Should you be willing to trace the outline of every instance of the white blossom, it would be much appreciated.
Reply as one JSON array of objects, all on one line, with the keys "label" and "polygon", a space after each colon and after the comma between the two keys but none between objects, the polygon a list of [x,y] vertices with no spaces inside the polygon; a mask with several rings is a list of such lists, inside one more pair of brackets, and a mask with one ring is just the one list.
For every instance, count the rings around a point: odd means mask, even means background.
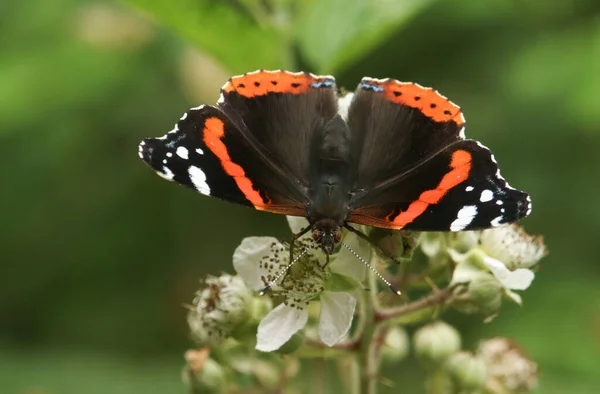
[{"label": "white blossom", "polygon": [[[295,241],[294,257],[306,249],[306,254],[280,279],[271,288],[272,295],[280,297],[284,300],[262,319],[258,328],[256,349],[263,351],[273,351],[278,349],[296,333],[305,327],[309,319],[307,307],[310,302],[319,300],[321,306],[318,327],[319,338],[328,346],[332,346],[339,342],[349,331],[356,307],[357,300],[353,293],[365,277],[365,267],[351,253],[344,249],[330,257],[330,263],[326,265],[326,257],[308,235]],[[289,263],[289,247],[271,237],[249,237],[244,239],[234,253],[233,260],[235,270],[244,280],[248,286],[257,291],[262,289],[278,275]],[[369,248],[365,243],[353,234],[347,234],[344,239],[345,243],[362,256],[368,259]],[[342,275],[345,281],[357,284],[354,288],[343,291],[328,290],[331,284]],[[293,232],[297,233],[309,223],[303,218],[288,217],[288,221]]]}]

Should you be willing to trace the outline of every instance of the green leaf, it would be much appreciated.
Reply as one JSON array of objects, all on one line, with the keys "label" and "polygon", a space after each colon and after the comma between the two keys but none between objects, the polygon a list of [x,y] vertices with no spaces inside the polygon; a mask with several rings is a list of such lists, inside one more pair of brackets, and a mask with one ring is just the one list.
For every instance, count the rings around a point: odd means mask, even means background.
[{"label": "green leaf", "polygon": [[429,4],[432,0],[326,0],[322,1],[310,0],[304,2],[298,17],[295,31],[300,51],[308,62],[320,73],[332,73],[339,70],[384,40],[396,29]]},{"label": "green leaf", "polygon": [[128,3],[144,11],[161,23],[169,27],[181,36],[219,61],[233,73],[242,73],[262,68],[285,68],[290,64],[289,53],[286,47],[285,37],[274,26],[270,25],[268,20],[260,18],[260,13],[255,10],[260,5],[251,3],[246,6],[233,7],[234,2],[225,1],[195,0],[124,0]]}]

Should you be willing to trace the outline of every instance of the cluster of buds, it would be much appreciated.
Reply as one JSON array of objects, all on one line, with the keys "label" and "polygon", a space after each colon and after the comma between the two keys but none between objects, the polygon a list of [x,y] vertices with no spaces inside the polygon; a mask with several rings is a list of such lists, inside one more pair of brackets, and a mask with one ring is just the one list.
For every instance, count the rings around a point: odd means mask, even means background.
[{"label": "cluster of buds", "polygon": [[[191,306],[188,319],[193,338],[204,348],[187,352],[186,380],[191,388],[200,387],[207,392],[226,392],[228,378],[237,374],[251,375],[264,388],[279,385],[297,372],[297,361],[290,371],[289,357],[284,364],[277,355],[302,355],[301,349],[316,345],[323,353],[329,347],[352,352],[363,349],[365,327],[373,325],[377,338],[366,338],[378,342],[376,354],[379,361],[398,362],[408,356],[411,340],[399,322],[428,323],[415,332],[412,341],[415,353],[432,374],[428,384],[440,392],[527,393],[537,384],[537,365],[508,339],[496,338],[484,342],[473,352],[462,350],[460,332],[442,321],[428,322],[432,315],[420,313],[418,309],[430,307],[429,303],[415,301],[415,308],[394,309],[377,300],[377,282],[365,281],[367,270],[357,257],[374,264],[389,281],[405,285],[410,292],[411,282],[404,279],[414,277],[434,285],[434,296],[444,291],[446,295],[436,298],[438,312],[448,305],[464,313],[479,313],[489,318],[498,313],[503,299],[521,303],[519,291],[527,289],[533,281],[536,264],[547,253],[540,238],[527,235],[518,226],[512,225],[488,230],[473,232],[423,234],[395,231],[368,230],[373,246],[349,231],[343,235],[344,246],[327,258],[308,236],[296,240],[293,260],[289,245],[271,237],[251,237],[244,239],[233,255],[233,266],[238,274],[207,278]],[[426,262],[413,271],[414,265],[400,272],[419,247]],[[302,218],[287,218],[292,232],[297,233],[308,223]],[[372,320],[366,320],[358,304],[370,300]],[[412,319],[397,320],[396,314],[414,310]],[[447,289],[439,290],[434,283],[450,283]],[[257,294],[266,287],[271,290],[265,297]],[[388,324],[377,321],[390,317]]]},{"label": "cluster of buds", "polygon": [[454,328],[446,323],[439,321],[427,325],[419,329],[415,334],[413,338],[416,355],[423,361],[426,367],[435,372],[431,376],[429,384],[436,386],[436,392],[454,393],[459,392],[483,392],[491,394],[506,394],[529,393],[537,386],[537,365],[512,340],[498,337],[482,341],[475,352],[461,350],[461,340],[459,332]]}]

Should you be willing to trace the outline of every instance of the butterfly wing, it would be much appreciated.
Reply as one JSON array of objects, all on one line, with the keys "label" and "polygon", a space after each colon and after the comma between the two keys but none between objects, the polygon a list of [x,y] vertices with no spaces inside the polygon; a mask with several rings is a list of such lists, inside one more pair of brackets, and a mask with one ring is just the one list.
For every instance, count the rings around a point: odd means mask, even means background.
[{"label": "butterfly wing", "polygon": [[492,153],[477,141],[463,139],[465,121],[460,108],[432,89],[392,80],[377,80],[365,78],[358,87],[348,113],[348,123],[354,135],[362,142],[354,147],[359,154],[358,176],[350,203],[351,212],[346,221],[385,228],[424,231],[456,231],[486,228],[515,221],[529,214],[531,206],[529,196],[525,193],[511,188],[501,176]]},{"label": "butterfly wing", "polygon": [[223,86],[218,104],[219,108],[204,105],[190,110],[182,117],[173,130],[162,137],[146,139],[140,144],[139,156],[164,178],[194,189],[203,194],[266,211],[290,215],[302,216],[306,214],[307,197],[308,145],[314,130],[337,113],[337,99],[335,93],[335,83],[331,77],[320,77],[305,73],[257,71],[232,78]]},{"label": "butterfly wing", "polygon": [[305,210],[301,194],[287,182],[283,181],[243,139],[241,133],[231,121],[218,108],[203,105],[188,111],[176,125],[174,129],[162,137],[145,139],[139,145],[139,156],[162,177],[193,189],[203,194],[257,209],[271,212],[294,215],[303,215]]},{"label": "butterfly wing", "polygon": [[326,123],[338,114],[335,80],[330,76],[318,76],[305,72],[294,73],[283,71],[267,71],[261,70],[232,78],[223,86],[218,104],[223,111],[242,132],[268,157],[303,189],[308,188],[310,143],[316,131],[323,128]]}]

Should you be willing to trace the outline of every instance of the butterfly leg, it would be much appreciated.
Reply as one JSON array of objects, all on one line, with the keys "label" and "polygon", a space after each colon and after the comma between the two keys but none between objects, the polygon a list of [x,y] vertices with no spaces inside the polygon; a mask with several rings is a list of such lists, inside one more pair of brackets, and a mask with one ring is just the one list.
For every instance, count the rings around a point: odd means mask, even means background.
[{"label": "butterfly leg", "polygon": [[346,223],[344,227],[364,240],[374,247],[379,251],[386,257],[393,261],[395,263],[399,265],[400,265],[400,261],[398,260],[382,249],[374,242],[374,240],[359,230],[356,229]]}]

